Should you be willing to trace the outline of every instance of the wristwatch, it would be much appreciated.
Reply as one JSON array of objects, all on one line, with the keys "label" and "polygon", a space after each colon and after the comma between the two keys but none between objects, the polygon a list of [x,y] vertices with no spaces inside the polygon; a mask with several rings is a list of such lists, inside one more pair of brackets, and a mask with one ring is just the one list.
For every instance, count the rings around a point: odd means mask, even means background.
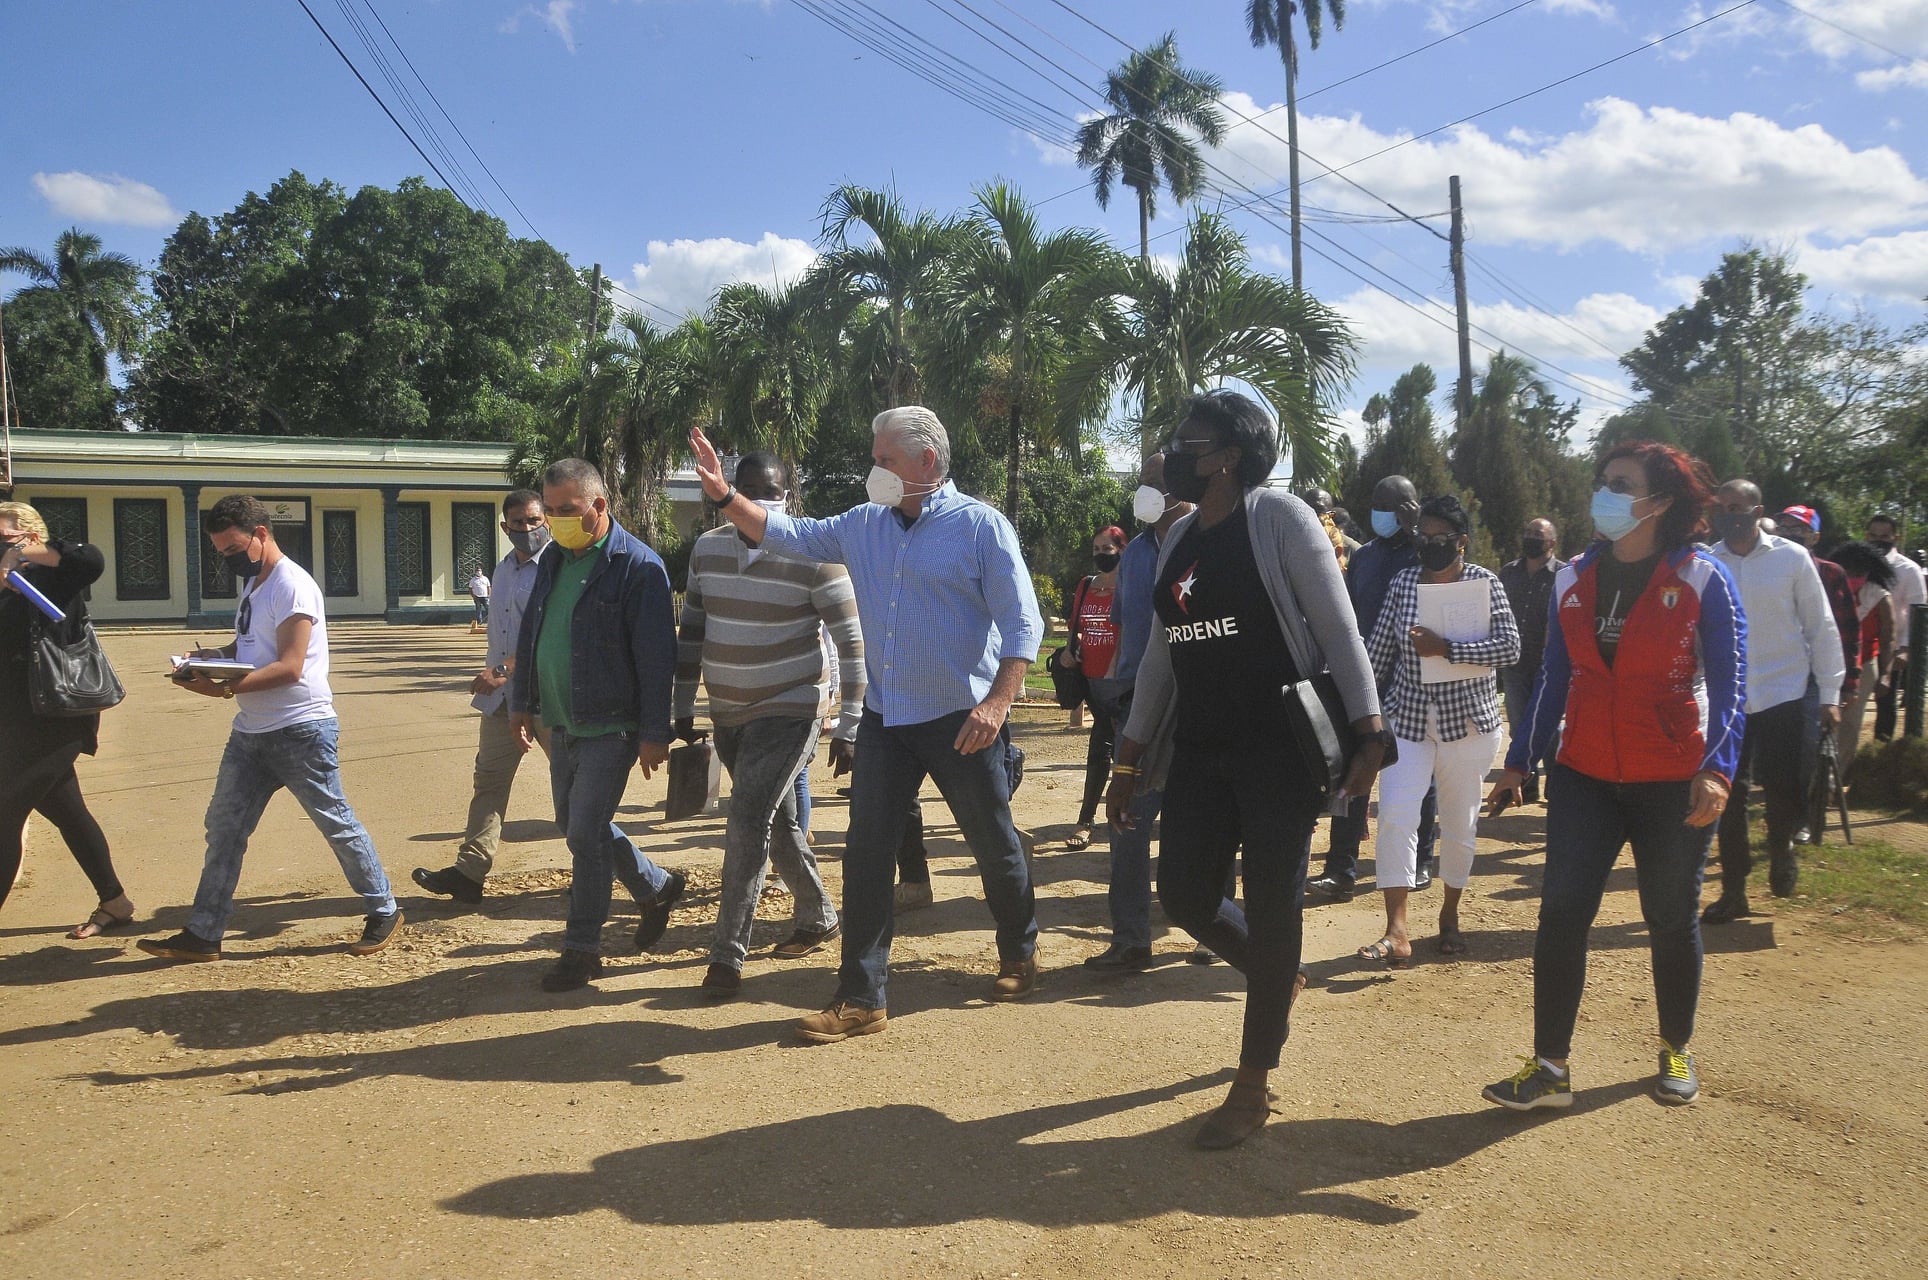
[{"label": "wristwatch", "polygon": [[237,696],[232,684],[223,684],[223,695],[225,699],[232,700]]},{"label": "wristwatch", "polygon": [[490,669],[490,673],[497,678],[506,680],[509,676],[509,672],[505,664],[498,664]]}]

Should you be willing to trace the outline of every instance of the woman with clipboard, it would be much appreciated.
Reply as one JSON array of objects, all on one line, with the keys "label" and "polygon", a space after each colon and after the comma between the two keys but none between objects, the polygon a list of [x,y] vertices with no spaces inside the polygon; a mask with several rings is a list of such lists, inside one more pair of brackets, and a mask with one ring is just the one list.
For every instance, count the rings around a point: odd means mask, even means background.
[{"label": "woman with clipboard", "polygon": [[1444,887],[1437,946],[1443,956],[1466,951],[1457,911],[1473,867],[1481,789],[1500,745],[1502,720],[1494,670],[1519,661],[1521,639],[1504,589],[1496,574],[1463,560],[1471,519],[1455,496],[1430,497],[1421,506],[1415,543],[1421,563],[1395,576],[1367,647],[1379,686],[1386,690],[1385,715],[1399,741],[1396,759],[1382,774],[1378,838],[1375,845],[1376,878],[1385,900],[1386,924],[1381,939],[1358,951],[1361,958],[1404,969],[1411,961],[1406,904],[1415,882],[1421,805],[1430,787],[1437,786],[1440,874]]},{"label": "woman with clipboard", "polygon": [[51,717],[36,714],[29,693],[29,655],[35,606],[21,590],[6,580],[15,573],[68,618],[61,626],[76,627],[85,616],[83,591],[104,573],[104,557],[95,546],[49,538],[47,526],[37,511],[26,503],[0,502],[0,727],[0,892],[0,905],[5,902],[21,863],[24,823],[36,809],[55,825],[93,886],[99,904],[87,920],[70,930],[67,937],[83,940],[132,923],[136,913],[115,872],[106,838],[85,804],[74,767],[79,756],[97,752],[99,714]]}]

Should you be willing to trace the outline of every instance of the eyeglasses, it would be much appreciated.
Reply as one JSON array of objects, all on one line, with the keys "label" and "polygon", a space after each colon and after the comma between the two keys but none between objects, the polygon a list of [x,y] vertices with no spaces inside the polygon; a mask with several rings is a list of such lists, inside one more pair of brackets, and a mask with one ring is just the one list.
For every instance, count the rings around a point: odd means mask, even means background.
[{"label": "eyeglasses", "polygon": [[1596,482],[1598,486],[1618,495],[1630,496],[1637,500],[1649,496],[1647,493],[1634,491],[1635,482],[1620,477],[1608,478],[1603,477]]},{"label": "eyeglasses", "polygon": [[1460,535],[1456,534],[1435,534],[1433,535],[1417,535],[1414,540],[1417,544],[1424,546],[1442,547],[1455,545]]},{"label": "eyeglasses", "polygon": [[1223,447],[1223,443],[1213,437],[1173,437],[1165,446],[1164,452],[1173,453],[1186,453],[1195,456],[1204,456]]}]

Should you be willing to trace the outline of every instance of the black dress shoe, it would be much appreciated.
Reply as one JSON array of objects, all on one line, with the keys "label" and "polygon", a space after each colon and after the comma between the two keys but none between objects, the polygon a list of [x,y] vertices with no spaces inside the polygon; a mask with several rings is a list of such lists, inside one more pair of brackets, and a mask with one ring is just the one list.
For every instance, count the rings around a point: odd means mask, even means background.
[{"label": "black dress shoe", "polygon": [[541,979],[541,989],[551,992],[561,992],[581,988],[600,975],[602,966],[600,954],[572,949],[564,949],[556,965]]},{"label": "black dress shoe", "polygon": [[418,867],[412,871],[412,878],[417,885],[430,893],[453,898],[457,902],[471,905],[480,904],[483,898],[483,885],[462,873],[455,866],[433,871]]},{"label": "black dress shoe", "polygon": [[1705,908],[1701,914],[1701,924],[1706,925],[1720,925],[1751,915],[1745,891],[1724,891],[1719,899]]},{"label": "black dress shoe", "polygon": [[1792,847],[1773,851],[1770,866],[1770,889],[1774,897],[1785,898],[1793,896],[1797,885],[1799,868],[1798,856]]},{"label": "black dress shoe", "polygon": [[1348,902],[1352,900],[1355,890],[1353,882],[1330,875],[1323,875],[1307,882],[1306,888],[1310,892],[1337,902]]},{"label": "black dress shoe", "polygon": [[1422,860],[1416,865],[1414,883],[1412,887],[1413,892],[1423,891],[1431,887],[1434,876],[1429,864],[1430,860]]},{"label": "black dress shoe", "polygon": [[1085,958],[1083,962],[1084,967],[1102,971],[1143,971],[1153,966],[1152,953],[1148,947],[1122,947],[1114,944],[1102,953]]},{"label": "black dress shoe", "polygon": [[641,919],[635,934],[635,943],[639,953],[647,953],[661,939],[667,928],[670,912],[685,890],[686,878],[682,872],[668,872],[668,878],[663,889],[652,902],[643,908]]},{"label": "black dress shoe", "polygon": [[701,991],[708,998],[715,1000],[725,1000],[735,997],[741,989],[741,971],[723,964],[710,964],[701,983]]}]

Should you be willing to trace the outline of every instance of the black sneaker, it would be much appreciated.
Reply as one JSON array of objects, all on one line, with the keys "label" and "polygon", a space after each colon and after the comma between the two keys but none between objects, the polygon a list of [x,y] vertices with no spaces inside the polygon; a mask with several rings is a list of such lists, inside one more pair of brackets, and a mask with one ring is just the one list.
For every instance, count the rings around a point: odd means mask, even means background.
[{"label": "black sneaker", "polygon": [[1196,945],[1187,957],[1187,962],[1194,965],[1208,966],[1217,962],[1219,958],[1214,952],[1202,944]]},{"label": "black sneaker", "polygon": [[383,914],[371,914],[365,917],[364,929],[360,939],[346,947],[349,953],[357,956],[374,954],[386,948],[396,936],[404,919],[403,913],[398,907],[393,911]]},{"label": "black sneaker", "polygon": [[1509,1079],[1487,1086],[1481,1096],[1492,1102],[1515,1111],[1568,1108],[1572,1102],[1571,1073],[1557,1074],[1542,1064],[1537,1057],[1529,1057],[1522,1068]]},{"label": "black sneaker", "polygon": [[1433,882],[1436,867],[1437,859],[1420,859],[1415,866],[1415,877],[1411,892],[1419,892],[1430,888]]},{"label": "black sneaker", "polygon": [[1704,925],[1720,925],[1751,915],[1745,890],[1724,890],[1719,898],[1703,910],[1700,921]]},{"label": "black sneaker", "polygon": [[1654,1096],[1662,1103],[1668,1105],[1687,1105],[1695,1101],[1698,1095],[1698,1084],[1693,1057],[1690,1052],[1678,1051],[1666,1044],[1659,1056],[1659,1069],[1654,1084]]},{"label": "black sneaker", "polygon": [[1355,890],[1354,882],[1328,874],[1317,877],[1307,882],[1306,888],[1308,892],[1335,902],[1348,902],[1352,900]]},{"label": "black sneaker", "polygon": [[572,949],[565,949],[561,953],[558,963],[542,977],[540,985],[544,991],[561,992],[581,988],[600,975],[602,964],[600,954]]},{"label": "black sneaker", "polygon": [[741,989],[741,970],[725,965],[710,964],[699,987],[704,996],[713,1000],[725,1000],[735,997]]},{"label": "black sneaker", "polygon": [[683,873],[671,871],[661,893],[642,909],[641,920],[634,935],[638,953],[647,953],[659,942],[667,928],[671,910],[686,888],[686,877]]},{"label": "black sneaker", "polygon": [[470,905],[480,904],[483,898],[483,885],[462,873],[457,867],[450,867],[432,871],[425,868],[414,868],[412,878],[416,884],[430,893],[453,898],[457,902]]},{"label": "black sneaker", "polygon": [[173,936],[163,939],[141,939],[137,941],[138,948],[151,955],[166,959],[193,962],[215,961],[221,959],[221,948],[219,942],[210,942],[184,929]]},{"label": "black sneaker", "polygon": [[1148,947],[1125,947],[1114,944],[1100,954],[1084,958],[1083,967],[1103,971],[1145,971],[1153,965],[1152,953]]}]

